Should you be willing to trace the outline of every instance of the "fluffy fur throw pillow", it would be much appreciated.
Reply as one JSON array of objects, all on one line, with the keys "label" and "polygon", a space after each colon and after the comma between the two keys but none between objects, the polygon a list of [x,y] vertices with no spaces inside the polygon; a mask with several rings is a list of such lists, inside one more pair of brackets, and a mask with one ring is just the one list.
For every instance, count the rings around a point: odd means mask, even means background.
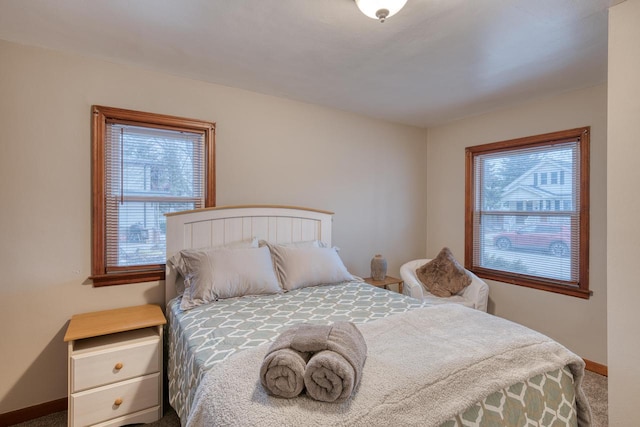
[{"label": "fluffy fur throw pillow", "polygon": [[465,269],[458,263],[449,249],[445,247],[440,252],[435,259],[428,262],[416,270],[416,275],[429,292],[438,297],[448,297],[457,294],[465,288],[471,283],[471,279],[466,273]]}]

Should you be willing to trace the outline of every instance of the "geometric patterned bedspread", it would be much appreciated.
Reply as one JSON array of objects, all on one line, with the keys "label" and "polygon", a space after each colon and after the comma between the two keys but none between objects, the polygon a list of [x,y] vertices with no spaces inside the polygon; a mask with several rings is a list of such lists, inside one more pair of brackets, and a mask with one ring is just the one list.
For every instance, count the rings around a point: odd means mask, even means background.
[{"label": "geometric patterned bedspread", "polygon": [[474,405],[462,414],[442,425],[448,427],[477,426],[577,426],[577,417],[573,376],[568,367],[536,376],[522,383],[518,383],[494,393]]},{"label": "geometric patterned bedspread", "polygon": [[308,287],[280,294],[225,299],[184,311],[179,310],[179,298],[171,301],[167,310],[169,327],[168,332],[169,353],[168,370],[170,403],[184,424],[198,384],[208,369],[239,351],[272,341],[281,331],[294,324],[305,322],[324,324],[339,321],[350,321],[356,323],[362,323],[423,306],[420,301],[394,292],[389,292],[358,281],[343,284]]},{"label": "geometric patterned bedspread", "polygon": [[[168,327],[168,370],[170,403],[185,425],[198,386],[207,370],[239,351],[272,341],[281,331],[294,324],[305,322],[322,324],[344,321],[362,323],[421,307],[423,303],[407,296],[377,288],[361,282],[349,282],[342,284],[303,288],[282,294],[225,299],[186,311],[180,311],[180,297],[170,301],[167,307]],[[573,379],[570,370],[566,368],[538,376],[495,393],[444,424],[448,427],[461,426],[524,426],[535,425],[554,426],[577,425]]]}]

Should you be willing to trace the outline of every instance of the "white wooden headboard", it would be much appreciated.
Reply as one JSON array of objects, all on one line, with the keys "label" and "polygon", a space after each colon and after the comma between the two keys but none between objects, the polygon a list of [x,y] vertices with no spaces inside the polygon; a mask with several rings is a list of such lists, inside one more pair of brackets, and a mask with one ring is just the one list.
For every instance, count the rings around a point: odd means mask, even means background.
[{"label": "white wooden headboard", "polygon": [[[287,243],[314,240],[320,240],[331,246],[331,236],[332,212],[300,207],[265,205],[249,205],[245,206],[232,206],[209,208],[167,214],[166,253],[168,259],[183,249],[191,249],[217,246],[250,239],[254,237],[274,243]],[[167,267],[165,285],[165,303],[176,296],[175,281],[175,273]]]}]

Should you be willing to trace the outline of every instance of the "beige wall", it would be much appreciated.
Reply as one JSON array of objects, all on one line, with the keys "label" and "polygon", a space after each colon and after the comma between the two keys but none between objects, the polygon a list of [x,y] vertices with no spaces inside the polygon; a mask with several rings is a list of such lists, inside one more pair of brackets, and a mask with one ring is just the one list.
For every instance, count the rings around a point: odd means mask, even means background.
[{"label": "beige wall", "polygon": [[594,87],[463,120],[444,126],[428,129],[427,167],[428,179],[427,195],[427,256],[434,257],[443,246],[448,246],[460,260],[464,260],[465,147],[591,125],[591,239],[590,286],[594,294],[590,300],[586,300],[497,282],[490,282],[490,312],[525,325],[554,338],[581,356],[597,363],[607,364],[606,303],[607,299],[606,278],[606,140],[607,91],[606,85]]},{"label": "beige wall", "polygon": [[640,183],[640,168],[637,163],[640,156],[640,139],[638,135],[638,125],[640,121],[640,28],[640,0],[628,0],[610,9],[609,18],[609,72],[608,123],[608,276],[608,349],[609,371],[609,417],[611,426],[627,426],[638,425],[638,407],[640,392],[640,311],[637,306],[640,299],[640,264],[638,260],[640,253],[640,231],[639,222],[640,200],[637,196],[637,187]]},{"label": "beige wall", "polygon": [[0,211],[0,263],[2,273],[0,323],[0,414],[66,396],[66,347],[62,340],[68,319],[74,313],[146,303],[161,303],[164,295],[161,283],[95,288],[85,282],[90,273],[90,105],[96,104],[217,121],[217,156],[218,204],[271,203],[310,206],[334,211],[334,239],[348,268],[355,274],[368,275],[370,257],[379,252],[387,256],[390,274],[398,274],[400,263],[423,255],[426,236],[426,130],[390,124],[339,111],[180,78],[78,56],[59,53],[0,41],[0,193],[3,201]]}]

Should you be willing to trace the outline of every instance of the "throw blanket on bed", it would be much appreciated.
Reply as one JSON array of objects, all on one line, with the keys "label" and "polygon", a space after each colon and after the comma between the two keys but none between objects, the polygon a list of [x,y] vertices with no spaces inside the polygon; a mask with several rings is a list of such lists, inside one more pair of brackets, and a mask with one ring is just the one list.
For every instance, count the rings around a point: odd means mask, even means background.
[{"label": "throw blanket on bed", "polygon": [[495,391],[537,375],[568,365],[575,379],[578,420],[579,426],[589,426],[591,417],[589,406],[581,387],[585,362],[560,344],[541,334],[503,319],[453,304],[447,304],[420,309],[359,325],[368,347],[368,355],[360,384],[351,399],[339,404],[319,402],[303,396],[292,399],[280,399],[268,395],[260,385],[259,368],[269,346],[261,346],[241,352],[208,372],[199,387],[187,426],[263,426],[344,425],[357,426],[408,425],[437,426]]}]

